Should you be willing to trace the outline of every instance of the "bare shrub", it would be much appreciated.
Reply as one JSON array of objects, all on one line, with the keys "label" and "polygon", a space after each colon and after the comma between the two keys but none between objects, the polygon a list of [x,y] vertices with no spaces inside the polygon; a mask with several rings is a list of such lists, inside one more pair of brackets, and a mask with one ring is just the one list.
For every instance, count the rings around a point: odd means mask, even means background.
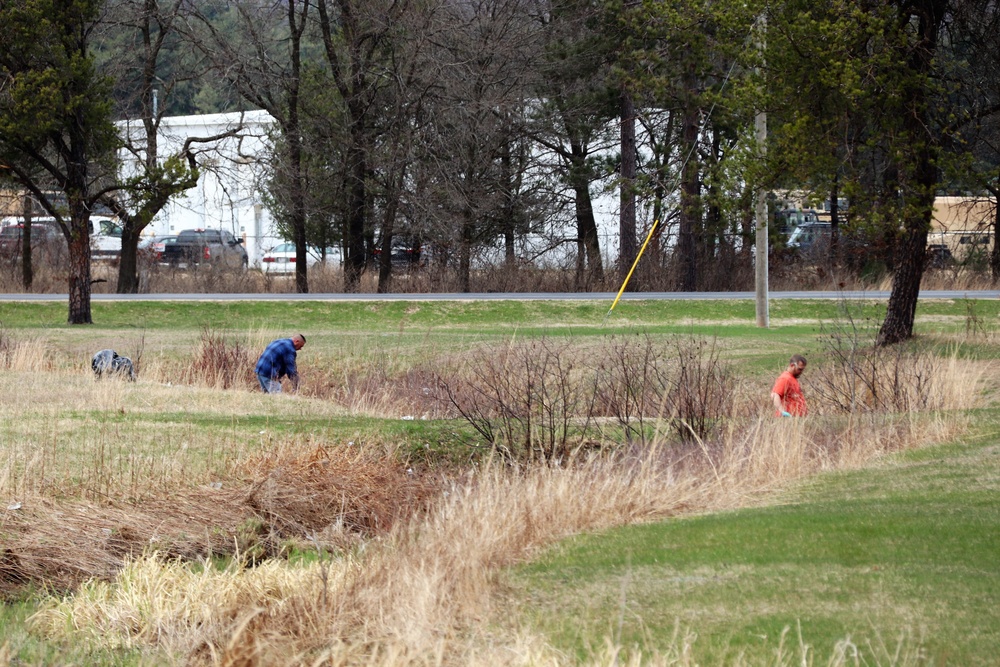
[{"label": "bare shrub", "polygon": [[568,344],[541,339],[522,344],[482,348],[475,353],[465,370],[453,379],[440,378],[438,383],[448,400],[461,415],[486,441],[490,447],[506,461],[553,461],[563,459],[586,440],[592,417],[594,396],[593,385],[586,378],[591,375],[576,359]]},{"label": "bare shrub", "polygon": [[729,369],[721,363],[716,340],[674,338],[672,347],[677,359],[666,402],[669,414],[679,435],[684,439],[690,437],[707,438],[722,418],[732,416],[734,389],[734,379]]},{"label": "bare shrub", "polygon": [[826,363],[819,365],[813,374],[813,389],[821,403],[839,412],[905,412],[940,408],[943,397],[936,389],[935,377],[941,373],[944,361],[932,352],[911,344],[882,347],[875,345],[878,328],[878,318],[855,319],[849,308],[844,308],[844,319],[823,330]]},{"label": "bare shrub", "polygon": [[611,337],[607,340],[596,367],[596,402],[599,414],[613,416],[621,427],[628,442],[638,441],[644,443],[650,434],[649,423],[659,418],[664,409],[664,398],[670,383],[663,351],[648,335],[638,336]]},{"label": "bare shrub", "polygon": [[605,413],[614,416],[625,432],[628,440],[638,439],[642,443],[651,435],[648,424],[665,420],[682,439],[707,438],[722,418],[733,416],[735,378],[721,362],[716,342],[694,337],[672,339],[668,346],[660,346],[649,336],[608,339],[607,350],[598,355],[597,376],[598,404]]},{"label": "bare shrub", "polygon": [[448,401],[505,461],[562,460],[577,447],[609,439],[596,418],[613,416],[628,442],[644,443],[655,435],[653,425],[668,424],[681,439],[707,438],[723,418],[731,416],[734,404],[735,380],[720,359],[716,343],[697,338],[676,338],[666,347],[646,335],[606,338],[599,349],[582,351],[571,348],[570,344],[542,340],[499,348],[484,348],[450,378],[441,376],[438,383]]},{"label": "bare shrub", "polygon": [[256,381],[253,371],[257,356],[238,342],[229,342],[224,334],[205,328],[201,334],[199,346],[194,359],[188,367],[185,374],[188,382],[201,384],[221,389],[234,388],[249,388],[254,386]]}]

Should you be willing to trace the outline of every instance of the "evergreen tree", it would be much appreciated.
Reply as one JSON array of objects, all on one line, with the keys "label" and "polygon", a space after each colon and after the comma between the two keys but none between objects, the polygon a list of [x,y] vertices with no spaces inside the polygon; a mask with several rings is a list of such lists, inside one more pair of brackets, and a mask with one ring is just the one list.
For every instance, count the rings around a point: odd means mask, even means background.
[{"label": "evergreen tree", "polygon": [[113,179],[115,151],[120,142],[111,118],[110,82],[97,72],[91,50],[91,35],[101,8],[100,0],[20,0],[0,4],[0,90],[0,162],[61,226],[69,247],[69,324],[91,324],[91,277],[90,214]]}]

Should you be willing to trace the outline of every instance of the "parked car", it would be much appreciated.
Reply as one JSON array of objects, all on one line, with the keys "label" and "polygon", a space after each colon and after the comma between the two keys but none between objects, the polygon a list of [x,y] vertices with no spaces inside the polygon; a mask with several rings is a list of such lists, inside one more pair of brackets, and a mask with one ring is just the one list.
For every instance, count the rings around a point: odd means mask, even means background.
[{"label": "parked car", "polygon": [[[283,243],[276,246],[263,255],[261,262],[261,268],[264,273],[273,274],[287,274],[294,273],[296,268],[296,248],[294,243]],[[339,248],[327,248],[325,254],[318,249],[310,246],[307,250],[307,267],[311,268],[321,262],[326,266],[338,266],[342,258]]]},{"label": "parked car", "polygon": [[[390,262],[393,267],[399,269],[409,269],[424,266],[425,262],[422,244],[418,240],[409,238],[405,236],[394,237],[391,244]],[[375,261],[380,261],[381,251],[381,247],[376,247],[374,251]]]},{"label": "parked car", "polygon": [[171,244],[165,244],[162,256],[164,262],[174,267],[183,268],[203,267],[245,269],[248,263],[248,256],[241,240],[237,239],[229,231],[216,229],[189,229],[178,232],[177,239]]},{"label": "parked car", "polygon": [[832,232],[832,224],[823,222],[810,222],[795,227],[788,239],[787,248],[796,250],[801,256],[814,258],[818,257],[829,248]]},{"label": "parked car", "polygon": [[[68,246],[60,227],[53,221],[41,219],[33,221],[31,225],[31,242],[33,257],[41,257],[59,262],[68,255]],[[4,257],[19,257],[22,250],[24,223],[14,223],[0,228],[0,254]]]},{"label": "parked car", "polygon": [[[122,230],[113,217],[93,214],[90,219],[91,257],[95,260],[117,261],[120,256]],[[32,242],[34,247],[35,241],[55,244],[61,249],[68,249],[63,233],[54,219],[50,217],[40,217],[32,220]],[[12,228],[6,232],[6,240],[0,243],[0,251],[11,252],[14,245],[18,245],[21,235],[20,229],[24,227],[21,221],[7,226]]]},{"label": "parked car", "polygon": [[120,257],[122,242],[122,229],[114,217],[93,215],[90,217],[91,251],[92,259],[117,262]]},{"label": "parked car", "polygon": [[139,243],[137,249],[140,258],[148,262],[155,263],[159,263],[163,262],[163,254],[166,245],[173,244],[177,239],[177,235],[159,235],[143,238]]}]

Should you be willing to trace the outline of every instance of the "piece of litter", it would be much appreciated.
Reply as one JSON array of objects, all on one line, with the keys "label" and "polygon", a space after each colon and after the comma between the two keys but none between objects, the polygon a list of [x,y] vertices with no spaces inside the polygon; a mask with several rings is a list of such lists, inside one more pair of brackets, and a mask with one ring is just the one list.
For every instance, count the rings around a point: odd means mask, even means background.
[{"label": "piece of litter", "polygon": [[15,502],[13,503],[12,503],[7,506],[7,510],[12,511],[21,509],[22,505],[23,504],[19,502]]},{"label": "piece of litter", "polygon": [[403,420],[409,421],[415,419],[414,416],[410,415],[407,415],[400,418]]},{"label": "piece of litter", "polygon": [[220,482],[213,482],[209,484],[210,487],[217,490],[222,488],[222,483]]},{"label": "piece of litter", "polygon": [[259,431],[259,434],[262,435],[266,433],[266,430],[263,430]]}]

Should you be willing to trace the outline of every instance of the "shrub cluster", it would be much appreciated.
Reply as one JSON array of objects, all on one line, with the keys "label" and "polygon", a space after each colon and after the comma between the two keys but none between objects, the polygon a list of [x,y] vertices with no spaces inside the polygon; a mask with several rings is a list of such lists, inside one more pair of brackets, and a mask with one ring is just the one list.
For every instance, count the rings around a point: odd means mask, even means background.
[{"label": "shrub cluster", "polygon": [[252,387],[256,385],[254,370],[257,355],[238,342],[229,342],[223,334],[205,328],[202,332],[198,349],[185,374],[187,381],[224,389],[238,387]]},{"label": "shrub cluster", "polygon": [[442,397],[482,436],[489,448],[506,460],[560,462],[580,448],[597,446],[606,441],[644,442],[653,435],[654,423],[666,421],[681,439],[704,438],[711,434],[721,418],[732,414],[735,378],[721,362],[715,342],[696,338],[677,338],[663,346],[648,336],[611,337],[599,350],[575,350],[569,343],[540,339],[520,344],[479,348],[455,373],[437,375]]},{"label": "shrub cluster", "polygon": [[837,412],[849,413],[866,412],[908,412],[939,408],[946,395],[937,386],[944,361],[940,357],[926,352],[913,343],[886,347],[876,345],[879,323],[877,319],[857,319],[846,309],[844,317],[834,324],[825,328],[823,342],[825,363],[817,367],[812,375],[813,391],[822,403]]}]

